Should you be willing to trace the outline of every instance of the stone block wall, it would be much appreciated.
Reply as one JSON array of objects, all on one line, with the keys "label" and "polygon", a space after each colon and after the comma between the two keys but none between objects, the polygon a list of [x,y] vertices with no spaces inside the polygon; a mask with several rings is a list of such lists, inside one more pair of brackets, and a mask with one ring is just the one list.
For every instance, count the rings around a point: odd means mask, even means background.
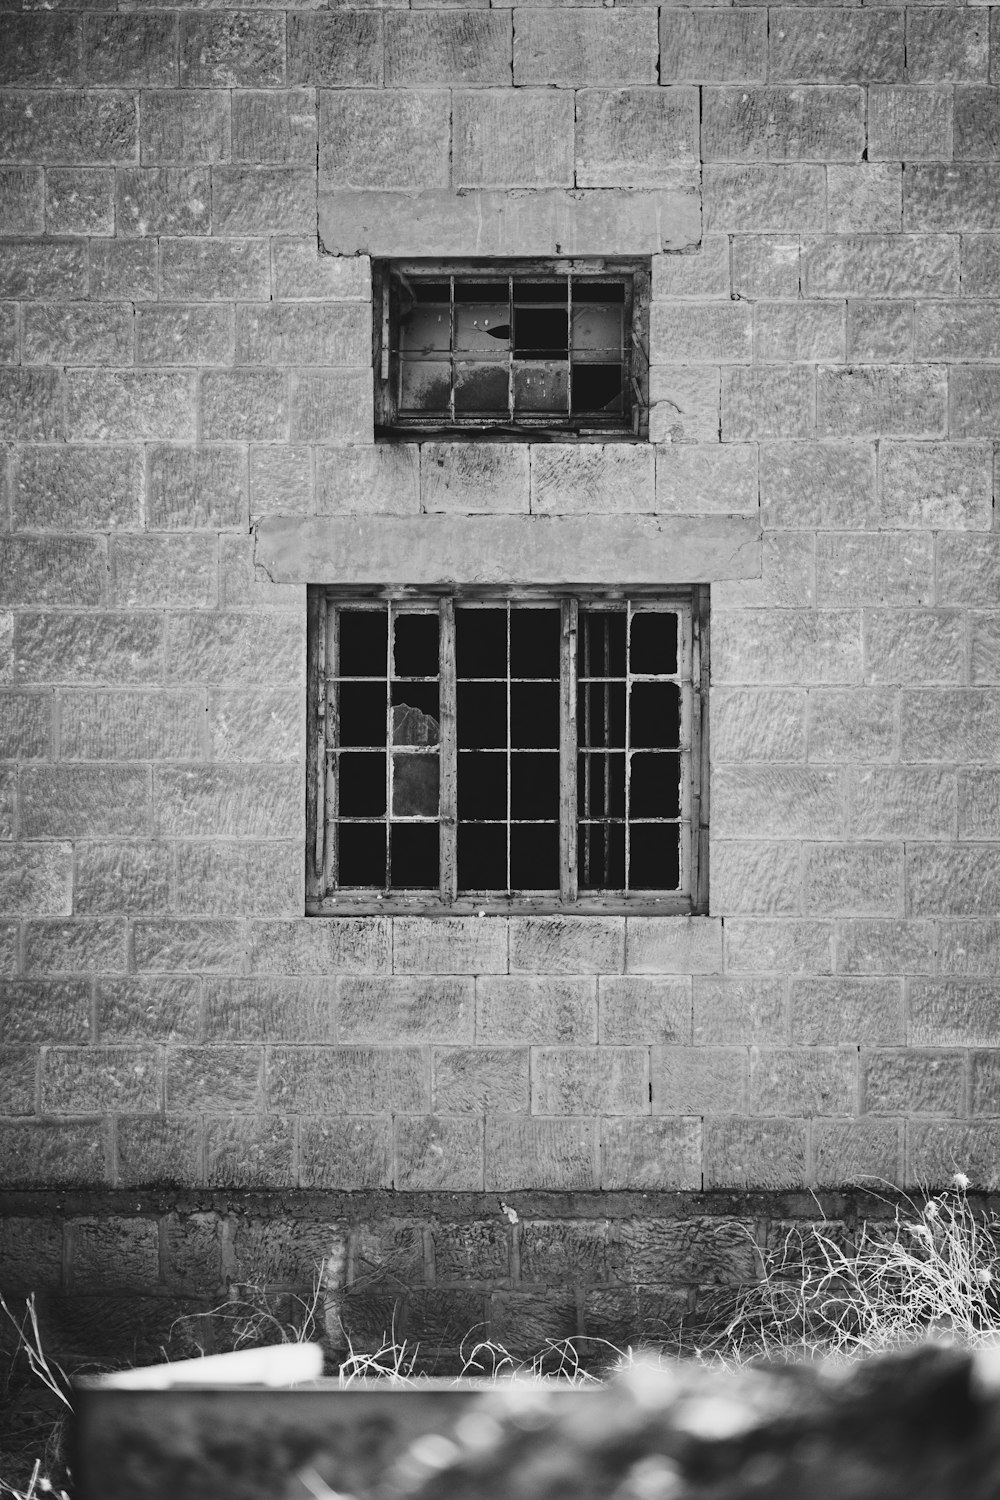
[{"label": "stone block wall", "polygon": [[[618,1193],[837,1187],[866,1174],[894,1184],[1000,1180],[1000,542],[994,527],[994,449],[1000,423],[1000,31],[987,5],[833,6],[141,6],[12,4],[0,18],[0,1181],[19,1191],[117,1194],[121,1214],[139,1191],[273,1192],[339,1193],[395,1192],[401,1221],[411,1194]],[[710,916],[703,918],[305,918],[305,584],[351,573],[351,518],[366,518],[368,537],[432,534],[472,567],[471,516],[586,523],[596,549],[630,516],[685,556],[712,592]],[[637,444],[373,443],[370,256],[651,255],[651,440]],[[254,562],[257,538],[302,529],[297,583]],[[732,566],[718,524],[756,535],[753,565]],[[134,1273],[159,1285],[160,1260]]]}]

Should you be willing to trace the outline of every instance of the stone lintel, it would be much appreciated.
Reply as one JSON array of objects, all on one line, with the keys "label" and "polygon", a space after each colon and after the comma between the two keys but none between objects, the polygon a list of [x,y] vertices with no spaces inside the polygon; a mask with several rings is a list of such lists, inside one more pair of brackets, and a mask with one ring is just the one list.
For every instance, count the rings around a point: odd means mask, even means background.
[{"label": "stone lintel", "polygon": [[381,516],[310,518],[284,516],[264,517],[257,526],[255,559],[274,582],[354,585],[529,584],[677,584],[754,578],[761,572],[761,535],[758,521],[742,517],[461,515]]},{"label": "stone lintel", "polygon": [[519,190],[511,191],[448,190],[394,191],[321,190],[319,196],[319,235],[322,247],[331,254],[344,255],[467,257],[500,256],[646,255],[695,248],[701,241],[701,192],[697,172],[679,168],[677,185],[656,189]]}]

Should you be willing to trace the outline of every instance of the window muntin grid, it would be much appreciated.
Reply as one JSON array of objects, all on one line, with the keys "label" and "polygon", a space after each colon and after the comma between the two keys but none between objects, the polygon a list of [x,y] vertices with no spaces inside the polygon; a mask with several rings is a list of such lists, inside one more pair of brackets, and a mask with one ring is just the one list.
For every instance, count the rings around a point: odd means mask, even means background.
[{"label": "window muntin grid", "polygon": [[[685,590],[659,597],[530,597],[340,598],[336,590],[312,590],[319,620],[312,632],[322,690],[317,704],[323,775],[315,793],[315,856],[310,874],[311,911],[401,902],[403,909],[515,906],[589,909],[640,904],[689,911],[700,898],[702,710],[700,590]],[[360,637],[369,640],[367,660],[357,656]]]}]

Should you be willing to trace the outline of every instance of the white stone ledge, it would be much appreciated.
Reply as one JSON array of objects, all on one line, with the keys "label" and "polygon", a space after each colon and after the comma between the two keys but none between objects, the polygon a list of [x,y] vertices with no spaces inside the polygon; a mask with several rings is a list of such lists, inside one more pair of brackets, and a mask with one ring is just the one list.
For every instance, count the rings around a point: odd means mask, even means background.
[{"label": "white stone ledge", "polygon": [[264,517],[257,526],[255,560],[275,583],[440,585],[569,583],[584,585],[705,583],[759,577],[761,570],[761,535],[758,520],[743,517],[468,515],[434,515],[412,516]]}]

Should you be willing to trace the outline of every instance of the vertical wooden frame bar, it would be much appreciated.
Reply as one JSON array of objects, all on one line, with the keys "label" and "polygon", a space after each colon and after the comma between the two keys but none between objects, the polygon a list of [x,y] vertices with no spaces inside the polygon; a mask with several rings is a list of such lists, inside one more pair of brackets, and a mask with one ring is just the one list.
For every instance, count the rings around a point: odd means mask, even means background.
[{"label": "vertical wooden frame bar", "polygon": [[455,617],[453,598],[444,598],[439,604],[440,776],[440,897],[445,904],[453,903],[457,892],[457,760]]},{"label": "vertical wooden frame bar", "polygon": [[692,676],[691,827],[689,841],[691,863],[690,886],[692,911],[698,914],[707,914],[709,907],[709,767],[710,763],[708,725],[710,668],[709,613],[710,588],[706,583],[694,587],[691,612],[692,652]]},{"label": "vertical wooden frame bar", "polygon": [[561,651],[560,796],[560,900],[567,903],[577,900],[577,844],[578,836],[577,813],[577,712],[578,602],[574,598],[563,600],[561,606]]},{"label": "vertical wooden frame bar", "polygon": [[307,736],[306,826],[310,836],[307,843],[305,876],[307,901],[316,901],[326,894],[323,881],[325,828],[323,793],[326,766],[325,733],[321,707],[325,702],[325,664],[323,659],[326,601],[321,589],[311,587],[307,595],[307,675],[306,698]]},{"label": "vertical wooden frame bar", "polygon": [[332,893],[337,879],[339,796],[339,769],[336,755],[330,753],[339,747],[339,685],[335,679],[339,678],[339,614],[329,599],[324,597],[323,644],[322,648],[324,665],[320,681],[320,688],[324,701],[323,781],[324,787],[324,814],[323,883],[326,894]]}]

